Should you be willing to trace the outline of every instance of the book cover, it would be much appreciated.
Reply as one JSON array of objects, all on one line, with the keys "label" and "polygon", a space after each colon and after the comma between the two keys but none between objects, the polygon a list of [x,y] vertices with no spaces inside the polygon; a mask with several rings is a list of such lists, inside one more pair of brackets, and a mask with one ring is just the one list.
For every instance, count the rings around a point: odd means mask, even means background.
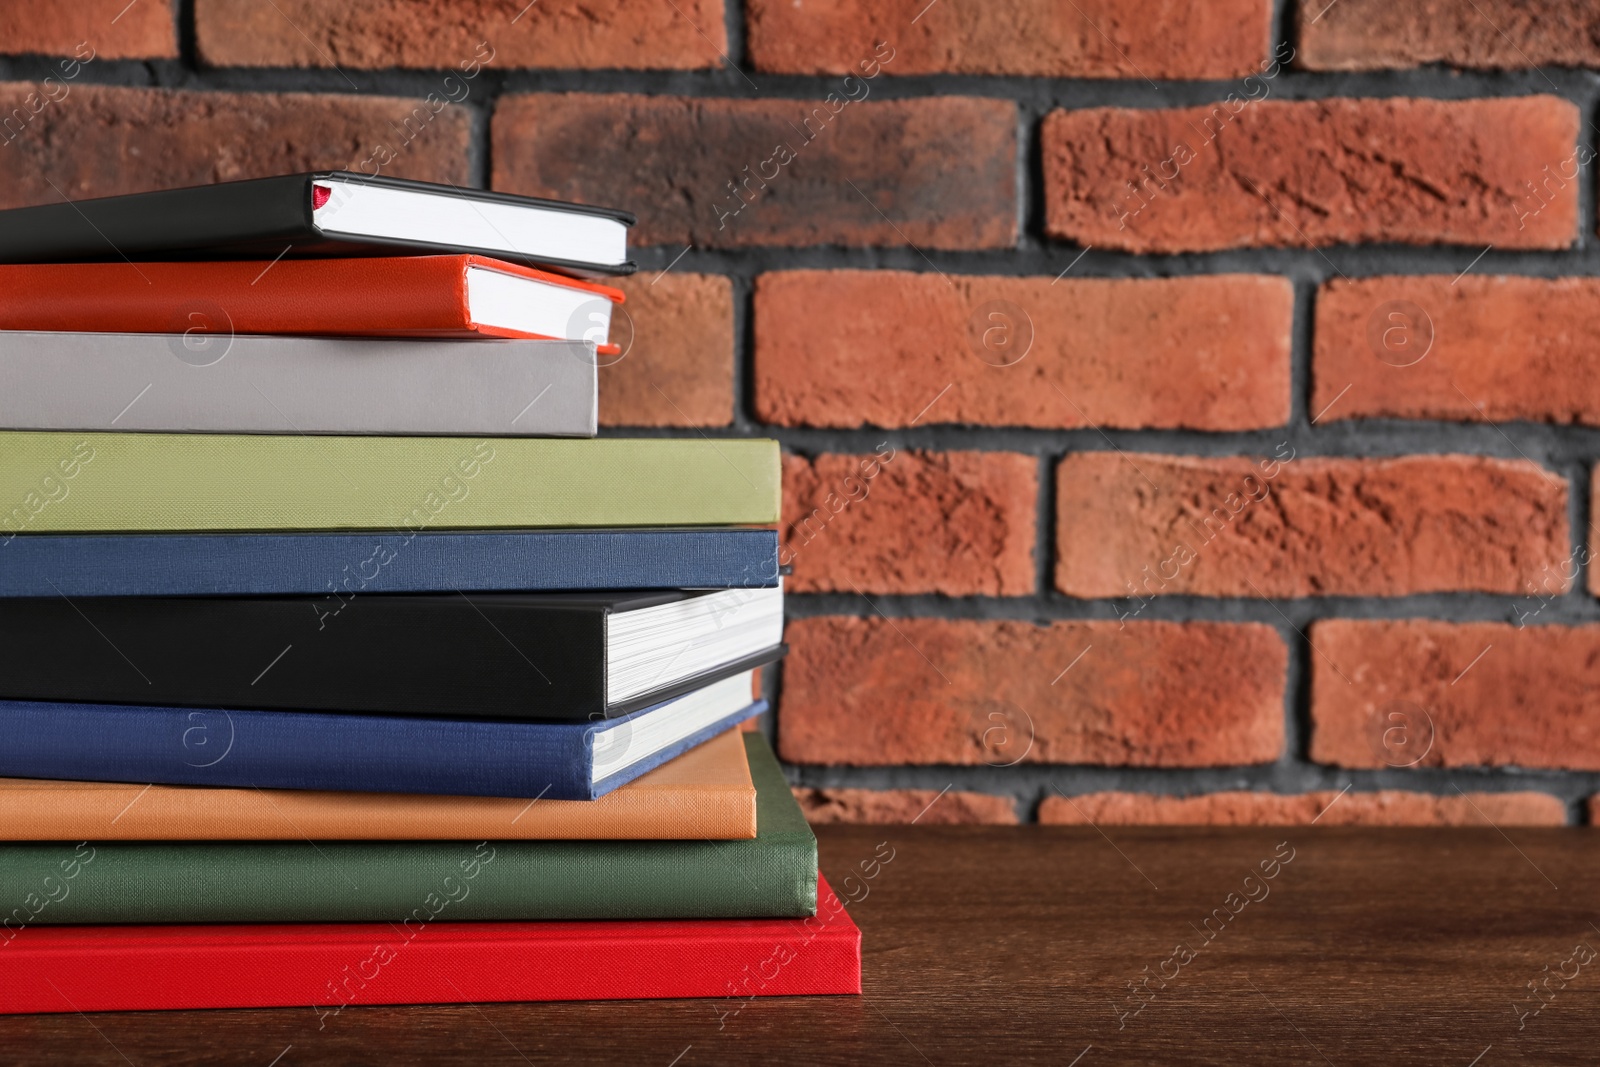
[{"label": "book cover", "polygon": [[218,596],[311,595],[322,597],[322,611],[336,611],[360,595],[376,593],[626,590],[668,588],[773,588],[779,584],[779,542],[775,529],[634,529],[238,534],[69,534],[0,538],[0,597]]},{"label": "book cover", "polygon": [[217,926],[44,927],[0,934],[11,939],[0,955],[0,1014],[170,1009],[295,1007],[314,1012],[319,1030],[333,1024],[347,1006],[666,998],[709,998],[707,1023],[724,1019],[753,997],[861,993],[861,934],[830,887],[819,877],[817,913],[805,919],[488,923],[410,920],[405,923]]},{"label": "book cover", "polygon": [[[597,427],[597,364],[594,350],[580,341],[491,340],[467,344],[451,341],[140,333],[16,332],[0,331],[0,427],[13,430],[147,431],[223,433],[544,436],[594,437]],[[0,306],[0,322],[29,303],[8,301]],[[82,331],[90,324],[67,312],[60,321]],[[6,287],[5,270],[44,268],[0,268],[0,292]],[[98,292],[79,284],[67,292]]]},{"label": "book cover", "polygon": [[438,253],[477,253],[587,277],[634,272],[626,252],[627,229],[636,221],[629,212],[489,191],[339,171],[320,171],[10,209],[0,213],[0,263],[54,263],[96,261],[340,258]]},{"label": "book cover", "polygon": [[[398,594],[350,597],[15,597],[0,605],[0,700],[422,716],[446,719],[585,721],[624,716],[780,657],[782,598],[779,588],[704,592],[662,591],[568,593]],[[667,619],[652,638],[627,636],[635,618],[660,618],[655,609],[696,601],[709,607],[681,625]]]},{"label": "book cover", "polygon": [[70,331],[91,333],[179,335],[183,362],[203,364],[230,352],[225,339],[242,335],[299,335],[425,338],[534,338],[596,342],[606,354],[621,352],[606,342],[612,307],[626,298],[616,289],[482,256],[440,255],[354,259],[126,263],[0,264],[0,290],[12,295],[0,309],[0,329],[11,331]]},{"label": "book cover", "polygon": [[[604,722],[533,723],[460,717],[451,719],[127,705],[0,701],[0,777],[77,781],[444,796],[587,801],[605,794],[716,734],[764,712],[766,703],[750,699],[748,674],[741,672],[660,705]],[[652,728],[651,720],[665,716],[680,720],[664,734]]]},{"label": "book cover", "polygon": [[772,525],[778,522],[781,484],[778,443],[754,439],[565,439],[41,432],[0,432],[0,546],[11,534],[56,532],[389,530],[555,527],[636,527]]},{"label": "book cover", "polygon": [[[739,731],[726,730],[593,801],[554,799],[547,793],[515,798],[125,784],[101,781],[59,781],[0,778],[0,824],[11,841],[148,840],[555,840],[750,839],[756,835],[755,792]],[[211,758],[227,761],[230,738],[225,721],[190,720],[189,766]],[[433,758],[442,761],[457,758],[446,749]]]},{"label": "book cover", "polygon": [[82,924],[493,921],[806,917],[817,913],[817,843],[769,747],[759,734],[743,736],[757,798],[758,837],[743,841],[631,841],[184,842],[0,843],[0,900],[12,901],[0,938],[40,925]]}]

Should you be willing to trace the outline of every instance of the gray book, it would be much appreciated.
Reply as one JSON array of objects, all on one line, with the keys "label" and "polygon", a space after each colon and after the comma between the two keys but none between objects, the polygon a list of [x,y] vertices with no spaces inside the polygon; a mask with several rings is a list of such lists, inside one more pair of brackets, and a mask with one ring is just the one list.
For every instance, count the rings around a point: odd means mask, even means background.
[{"label": "gray book", "polygon": [[0,331],[0,429],[308,434],[542,436],[594,437],[597,429],[597,364],[593,344],[578,341],[365,339],[205,334],[130,334]]}]

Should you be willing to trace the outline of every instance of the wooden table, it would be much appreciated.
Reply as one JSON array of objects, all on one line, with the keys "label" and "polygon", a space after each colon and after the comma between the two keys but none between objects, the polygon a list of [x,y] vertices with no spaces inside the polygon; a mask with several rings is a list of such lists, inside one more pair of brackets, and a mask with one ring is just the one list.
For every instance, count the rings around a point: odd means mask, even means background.
[{"label": "wooden table", "polygon": [[347,1010],[319,1032],[312,1010],[38,1016],[0,1018],[0,1062],[7,1064],[465,1065],[579,1062],[694,1067],[699,1064],[1028,1063],[1056,1064],[1405,1065],[1595,1064],[1600,1056],[1600,881],[1600,834],[1590,830],[1147,829],[821,827],[823,868],[834,885],[860,898],[850,909],[865,935],[864,997],[757,1000],[722,1018],[738,1002],[684,1001]]}]

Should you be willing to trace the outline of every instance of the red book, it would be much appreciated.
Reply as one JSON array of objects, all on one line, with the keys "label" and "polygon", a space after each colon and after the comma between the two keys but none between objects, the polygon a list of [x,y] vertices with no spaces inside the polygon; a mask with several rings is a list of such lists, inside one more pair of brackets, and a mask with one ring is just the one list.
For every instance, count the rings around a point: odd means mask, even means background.
[{"label": "red book", "polygon": [[818,880],[818,913],[808,919],[664,921],[470,922],[217,926],[71,926],[26,928],[0,947],[0,1014],[218,1008],[310,1007],[325,1024],[347,1006],[671,998],[717,998],[716,1014],[725,1020],[752,997],[860,993],[860,932],[822,878]]},{"label": "red book", "polygon": [[260,261],[105,263],[0,265],[0,330],[183,334],[189,333],[447,337],[513,337],[595,341],[606,353],[611,310],[625,298],[619,290],[477,255],[444,255],[412,257]]}]

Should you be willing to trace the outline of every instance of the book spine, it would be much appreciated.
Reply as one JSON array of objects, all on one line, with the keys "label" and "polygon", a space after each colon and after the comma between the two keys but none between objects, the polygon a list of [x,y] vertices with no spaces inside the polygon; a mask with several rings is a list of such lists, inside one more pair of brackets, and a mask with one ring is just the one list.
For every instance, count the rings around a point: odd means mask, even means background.
[{"label": "book spine", "polygon": [[[816,912],[817,866],[814,839],[787,835],[744,841],[261,842],[38,844],[0,844],[0,901],[36,901],[12,917],[22,925],[199,923],[510,921],[630,919],[703,919],[805,917]],[[67,892],[43,896],[46,878],[57,884],[62,863],[78,865]]]},{"label": "book spine", "polygon": [[735,439],[599,439],[493,438],[26,432],[0,432],[0,539],[27,533],[365,529],[416,532],[424,529],[670,527],[770,525],[779,521],[780,467],[778,447],[774,441]]},{"label": "book spine", "polygon": [[[181,301],[174,297],[172,313],[153,312],[149,323],[112,315],[101,325],[114,330],[154,329],[162,333],[0,332],[0,426],[10,430],[143,431],[255,434],[443,434],[499,436],[594,436],[597,383],[595,356],[580,342],[500,340],[467,345],[440,340],[249,336],[211,333],[165,334],[181,316]],[[81,316],[64,314],[60,323],[82,329]],[[457,324],[452,332],[471,337],[472,330]],[[301,328],[325,331],[308,318]],[[447,335],[453,330],[441,322],[434,332]]]},{"label": "book spine", "polygon": [[775,587],[778,583],[778,538],[773,530],[681,530],[673,531],[610,531],[428,532],[410,536],[400,533],[91,535],[0,538],[0,597],[311,595],[321,597],[328,612],[366,593],[601,590],[608,589]]},{"label": "book spine", "polygon": [[[728,1019],[753,997],[860,993],[860,933],[831,892],[816,916],[806,921],[493,925],[473,929],[442,923],[215,928],[202,937],[188,936],[194,928],[138,928],[78,936],[52,929],[23,930],[0,950],[0,1014],[218,1008],[295,1007],[310,1010],[320,1031],[335,1022],[346,1007],[368,1005],[708,997],[711,1019]],[[486,961],[515,959],[517,966],[489,966]]]},{"label": "book spine", "polygon": [[0,698],[17,700],[267,709],[458,718],[583,721],[605,715],[602,609],[589,604],[530,606],[513,596],[446,594],[306,598],[280,597],[22,598],[6,601],[0,616]]},{"label": "book spine", "polygon": [[447,795],[588,800],[594,795],[583,736],[588,724],[534,724],[186,708],[0,701],[0,776],[67,780]]},{"label": "book spine", "polygon": [[[177,334],[183,343],[171,350],[181,361],[210,370],[239,351],[230,341],[258,335],[284,335],[309,340],[340,336],[474,336],[461,274],[470,257],[456,255],[370,259],[288,259],[273,263],[234,258],[200,262],[144,263],[135,276],[121,263],[71,263],[0,266],[0,285],[15,297],[0,308],[0,326],[7,330],[129,335]],[[111,346],[137,353],[139,348],[118,342]],[[159,337],[150,340],[164,347],[174,341]],[[428,384],[447,384],[441,376]]]},{"label": "book spine", "polygon": [[104,260],[107,247],[123,250],[135,257],[159,258],[166,250],[229,249],[255,244],[270,259],[270,242],[299,244],[317,237],[310,224],[309,177],[300,174],[269,178],[82,201],[41,205],[12,211],[0,231],[0,257],[9,263],[58,263],[76,260]]}]

